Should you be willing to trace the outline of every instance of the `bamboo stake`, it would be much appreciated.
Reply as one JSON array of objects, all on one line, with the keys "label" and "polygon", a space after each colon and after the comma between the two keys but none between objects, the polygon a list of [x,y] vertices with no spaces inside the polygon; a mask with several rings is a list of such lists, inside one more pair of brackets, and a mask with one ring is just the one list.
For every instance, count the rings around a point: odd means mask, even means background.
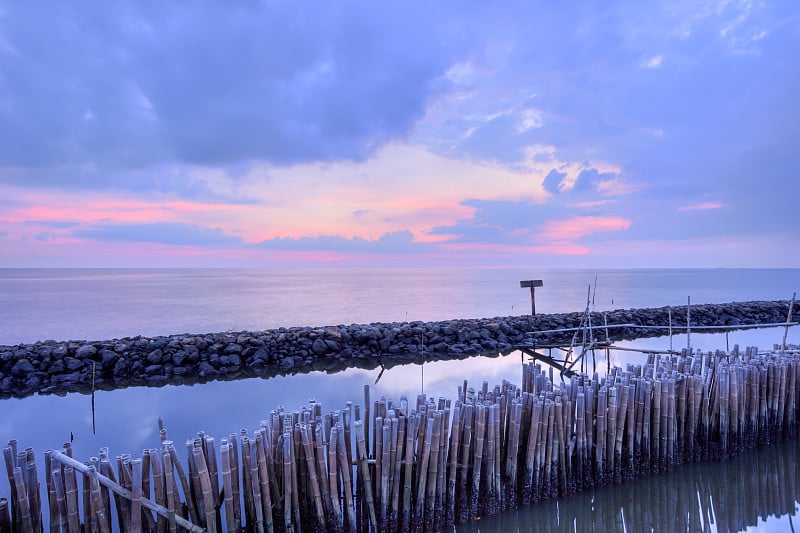
[{"label": "bamboo stake", "polygon": [[401,511],[401,531],[410,531],[411,518],[412,512],[412,482],[414,449],[417,415],[413,413],[409,415],[406,432],[405,455],[405,463],[403,487],[403,501]]},{"label": "bamboo stake", "polygon": [[397,426],[394,468],[392,482],[392,498],[389,525],[391,530],[397,529],[400,509],[400,485],[402,470],[402,462],[405,445],[406,428],[408,421],[406,415],[401,415],[395,422],[393,419],[393,425]]},{"label": "bamboo stake", "polygon": [[354,426],[356,432],[358,467],[362,482],[365,500],[369,516],[370,527],[376,530],[378,525],[373,497],[372,485],[367,460],[367,455],[364,430],[364,424],[360,421],[355,421]]},{"label": "bamboo stake", "polygon": [[231,466],[230,468],[231,454],[230,449],[226,439],[223,439],[221,445],[221,457],[223,484],[224,502],[227,531],[238,531],[239,527],[236,523],[233,505],[232,485]]},{"label": "bamboo stake", "polygon": [[165,483],[166,512],[166,517],[168,524],[170,533],[176,533],[177,529],[175,487],[175,481],[171,455],[168,449],[163,449],[165,447],[162,441],[162,455],[164,479]]},{"label": "bamboo stake", "polygon": [[339,465],[344,493],[346,509],[346,513],[348,517],[348,529],[355,532],[356,524],[355,509],[353,499],[353,493],[351,481],[351,457],[346,455],[347,451],[344,439],[344,431],[341,425],[337,425],[337,442],[338,440]]},{"label": "bamboo stake", "polygon": [[339,497],[338,485],[339,486],[337,466],[338,429],[332,426],[329,440],[328,449],[328,471],[330,495],[331,499],[331,509],[333,516],[333,523],[331,526],[332,531],[340,532],[344,530],[343,517]]},{"label": "bamboo stake", "polygon": [[216,520],[215,504],[213,494],[211,487],[211,482],[205,457],[201,446],[194,446],[193,450],[193,454],[195,465],[201,488],[202,500],[204,505],[207,531],[210,533],[215,533],[217,529]]},{"label": "bamboo stake", "polygon": [[323,509],[321,492],[320,492],[314,459],[314,454],[310,439],[308,427],[305,425],[301,425],[301,436],[307,464],[308,482],[310,486],[312,498],[314,504],[315,514],[317,522],[317,527],[324,529],[325,521],[325,514]]},{"label": "bamboo stake", "polygon": [[12,529],[12,522],[9,510],[9,506],[7,498],[0,498],[0,532],[7,533],[11,533]]},{"label": "bamboo stake", "polygon": [[250,474],[249,479],[251,484],[250,489],[252,494],[254,511],[254,528],[257,533],[264,533],[265,529],[264,522],[264,514],[269,508],[264,509],[261,488],[261,482],[259,478],[258,452],[256,446],[250,446]]},{"label": "bamboo stake", "polygon": [[291,460],[292,452],[291,434],[287,432],[282,434],[283,450],[283,475],[284,491],[283,495],[284,507],[284,528],[287,533],[294,533],[294,524],[292,516],[292,464]]},{"label": "bamboo stake", "polygon": [[13,472],[13,476],[14,484],[17,495],[17,504],[18,512],[20,517],[19,522],[22,526],[24,531],[34,531],[33,523],[30,511],[29,502],[21,467],[14,467]]},{"label": "bamboo stake", "polygon": [[142,530],[142,507],[141,503],[142,499],[142,459],[137,459],[132,462],[132,495],[131,499],[129,529],[130,533],[140,533]]},{"label": "bamboo stake", "polygon": [[420,477],[427,476],[425,502],[425,531],[433,531],[436,518],[435,500],[438,469],[439,464],[438,460],[439,454],[441,429],[443,413],[437,410],[433,415],[429,464],[427,472],[422,468],[420,472]]}]

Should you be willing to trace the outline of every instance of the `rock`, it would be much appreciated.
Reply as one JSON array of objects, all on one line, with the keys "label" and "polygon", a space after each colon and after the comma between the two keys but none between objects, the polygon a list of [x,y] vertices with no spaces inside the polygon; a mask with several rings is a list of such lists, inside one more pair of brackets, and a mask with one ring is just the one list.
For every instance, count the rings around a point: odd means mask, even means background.
[{"label": "rock", "polygon": [[230,343],[225,346],[224,351],[223,353],[228,354],[232,354],[236,353],[237,354],[242,352],[242,346],[236,343]]},{"label": "rock", "polygon": [[11,373],[16,376],[26,376],[36,370],[30,360],[26,359],[20,359],[12,366]]},{"label": "rock", "polygon": [[157,349],[150,352],[147,356],[147,361],[152,364],[161,364],[163,357],[163,353],[161,349]]},{"label": "rock", "polygon": [[114,378],[118,378],[122,377],[127,376],[129,369],[129,364],[126,358],[121,358],[116,361],[113,370],[113,374]]},{"label": "rock", "polygon": [[317,338],[313,343],[311,348],[314,353],[318,355],[324,354],[329,350],[327,345],[324,340]]},{"label": "rock", "polygon": [[198,367],[199,371],[199,377],[211,376],[215,376],[219,374],[219,373],[212,365],[204,361],[199,363]]},{"label": "rock", "polygon": [[68,353],[68,347],[64,344],[58,344],[53,350],[51,354],[52,358],[64,358]]},{"label": "rock", "polygon": [[119,356],[116,352],[106,349],[102,349],[100,353],[101,362],[103,370],[113,369],[114,366]]},{"label": "rock", "polygon": [[80,359],[89,359],[94,357],[97,352],[97,350],[93,345],[89,344],[84,344],[78,348],[75,352],[75,356]]},{"label": "rock", "polygon": [[79,359],[72,357],[64,357],[64,362],[66,366],[69,371],[74,371],[80,369],[84,363]]}]

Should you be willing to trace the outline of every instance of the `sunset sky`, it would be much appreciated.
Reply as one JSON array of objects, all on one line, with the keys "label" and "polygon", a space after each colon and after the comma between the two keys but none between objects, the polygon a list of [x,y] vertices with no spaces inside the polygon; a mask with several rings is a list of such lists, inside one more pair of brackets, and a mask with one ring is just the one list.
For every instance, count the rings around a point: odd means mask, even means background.
[{"label": "sunset sky", "polygon": [[509,2],[247,1],[208,2],[56,0],[4,2],[0,9],[0,267],[312,267],[317,266],[798,267],[800,258],[800,2],[725,0]]}]

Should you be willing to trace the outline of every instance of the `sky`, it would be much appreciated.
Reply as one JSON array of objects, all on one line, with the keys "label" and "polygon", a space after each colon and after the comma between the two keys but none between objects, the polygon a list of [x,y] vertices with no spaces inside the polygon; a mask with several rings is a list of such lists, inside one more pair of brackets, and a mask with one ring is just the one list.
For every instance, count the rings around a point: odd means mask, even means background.
[{"label": "sky", "polygon": [[44,0],[0,3],[0,267],[481,267],[534,266],[564,268],[741,267],[800,267],[800,179],[800,4],[791,0],[539,1],[197,1]]}]

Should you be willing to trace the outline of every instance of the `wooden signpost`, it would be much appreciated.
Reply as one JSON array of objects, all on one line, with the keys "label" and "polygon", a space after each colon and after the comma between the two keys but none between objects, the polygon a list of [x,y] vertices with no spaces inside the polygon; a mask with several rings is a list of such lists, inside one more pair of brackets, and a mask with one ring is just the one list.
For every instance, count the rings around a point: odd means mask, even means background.
[{"label": "wooden signpost", "polygon": [[535,288],[543,286],[543,280],[524,280],[520,282],[520,288],[530,288],[532,312],[532,316],[535,316],[536,312],[535,307]]}]

